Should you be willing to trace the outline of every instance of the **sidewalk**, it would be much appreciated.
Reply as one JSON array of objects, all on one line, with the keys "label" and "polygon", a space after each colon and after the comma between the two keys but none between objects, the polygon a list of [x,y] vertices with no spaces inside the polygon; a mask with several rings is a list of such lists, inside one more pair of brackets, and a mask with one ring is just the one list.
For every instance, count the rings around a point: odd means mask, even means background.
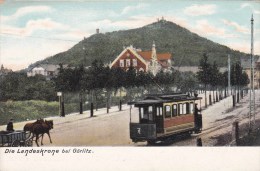
[{"label": "sidewalk", "polygon": [[[120,113],[119,108],[118,106],[113,106],[109,109],[109,113],[107,113],[107,108],[101,108],[96,111],[94,108],[94,116],[92,117],[90,117],[90,110],[84,111],[83,110],[83,114],[79,114],[79,112],[75,113],[66,114],[65,117],[55,116],[47,117],[42,119],[51,120],[53,120],[56,126],[56,124],[58,124],[66,122],[70,122],[83,119],[93,119],[99,117],[103,117],[115,115]],[[31,122],[35,122],[37,120],[27,120],[29,121],[15,122],[14,125],[14,129],[17,130],[23,130],[24,125],[27,123]],[[122,111],[129,110],[130,108],[131,107],[126,104],[122,105]],[[0,130],[6,130],[6,125],[0,125]]]}]

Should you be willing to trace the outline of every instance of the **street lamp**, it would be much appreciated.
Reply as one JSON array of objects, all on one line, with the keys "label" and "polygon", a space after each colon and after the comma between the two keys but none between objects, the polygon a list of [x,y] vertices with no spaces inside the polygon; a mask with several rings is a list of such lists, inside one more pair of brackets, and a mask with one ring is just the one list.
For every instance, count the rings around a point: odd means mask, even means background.
[{"label": "street lamp", "polygon": [[61,100],[62,92],[57,92],[57,96],[59,97],[59,112],[60,116],[62,116],[61,111]]}]

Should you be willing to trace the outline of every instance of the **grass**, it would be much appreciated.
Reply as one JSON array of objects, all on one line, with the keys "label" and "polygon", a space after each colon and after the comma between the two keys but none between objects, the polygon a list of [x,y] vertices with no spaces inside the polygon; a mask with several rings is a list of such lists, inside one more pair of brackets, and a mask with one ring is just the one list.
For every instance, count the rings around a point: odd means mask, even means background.
[{"label": "grass", "polygon": [[[58,116],[59,114],[59,103],[60,102],[56,101],[49,102],[41,100],[35,100],[15,101],[10,100],[5,102],[0,102],[0,125],[4,125],[8,123],[11,118],[13,118],[14,122],[18,122],[22,121],[39,119],[40,118],[44,118],[52,116]],[[79,112],[79,98],[78,94],[72,93],[66,93],[64,100],[65,114]],[[98,108],[102,108],[106,106],[106,98],[104,97],[99,97],[98,102]],[[112,96],[111,102],[111,106],[118,105],[119,103],[119,97]],[[89,110],[90,108],[90,103],[88,104],[84,104],[87,100],[86,96],[83,96],[83,110]],[[96,103],[94,103],[94,107],[96,110]],[[125,98],[122,98],[123,102],[125,102]]]},{"label": "grass", "polygon": [[[30,100],[26,101],[14,101],[0,102],[0,125],[3,125],[8,123],[9,119],[13,118],[15,122],[38,119],[39,118],[43,118],[51,116],[55,116],[59,115],[59,103],[55,101],[51,102],[49,102],[38,100]],[[70,104],[65,104],[65,110],[66,114],[77,111],[77,103],[68,103]]]}]

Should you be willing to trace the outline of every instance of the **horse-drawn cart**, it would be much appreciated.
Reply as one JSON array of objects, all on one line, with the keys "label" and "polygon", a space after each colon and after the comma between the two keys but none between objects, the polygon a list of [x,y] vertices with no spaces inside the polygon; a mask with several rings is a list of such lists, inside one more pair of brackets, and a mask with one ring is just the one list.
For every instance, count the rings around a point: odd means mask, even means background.
[{"label": "horse-drawn cart", "polygon": [[18,130],[13,132],[4,131],[0,131],[0,147],[10,147],[27,146],[32,146],[33,142],[33,140],[32,136],[29,132],[25,132],[21,130],[22,131]]}]

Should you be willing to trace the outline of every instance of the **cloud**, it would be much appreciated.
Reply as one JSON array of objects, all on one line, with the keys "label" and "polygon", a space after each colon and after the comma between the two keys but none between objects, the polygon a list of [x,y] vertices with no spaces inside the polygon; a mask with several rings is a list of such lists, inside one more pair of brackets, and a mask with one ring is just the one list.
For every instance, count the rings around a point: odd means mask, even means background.
[{"label": "cloud", "polygon": [[6,25],[2,26],[1,33],[8,34],[10,34],[20,36],[28,36],[32,34],[36,31],[39,30],[49,30],[49,31],[57,29],[67,29],[70,27],[65,25],[64,25],[60,23],[53,21],[49,18],[45,18],[47,19],[30,20],[27,22],[25,27],[23,28],[18,27],[14,27]]},{"label": "cloud", "polygon": [[241,4],[239,11],[240,10],[241,10],[248,7],[249,8],[251,9],[254,14],[260,14],[260,11],[255,9],[253,5],[248,3],[245,3]]},{"label": "cloud", "polygon": [[188,26],[188,30],[189,29],[194,32],[203,36],[217,36],[222,38],[226,38],[237,37],[233,34],[229,34],[225,32],[227,31],[223,28],[220,28],[210,24],[207,20],[199,20],[195,22],[197,23],[196,24],[195,27],[190,25]]},{"label": "cloud", "polygon": [[251,4],[247,3],[243,3],[242,5],[241,3],[240,9],[244,9],[244,8],[248,7],[252,8]]},{"label": "cloud", "polygon": [[203,5],[198,5],[196,4],[189,7],[186,7],[184,10],[184,14],[191,16],[196,16],[207,15],[211,15],[215,13],[216,11],[217,6],[215,5],[208,4],[207,6],[207,4]]},{"label": "cloud", "polygon": [[14,20],[19,18],[20,17],[33,13],[48,12],[49,12],[53,9],[51,7],[47,6],[26,6],[28,7],[24,7],[17,9],[17,10],[13,15],[7,16],[1,16],[2,21],[5,22],[10,20]]},{"label": "cloud", "polygon": [[54,40],[38,39],[31,39],[26,41],[26,42],[22,39],[15,39],[13,41],[17,42],[15,43],[17,44],[12,44],[12,46],[8,46],[8,44],[1,44],[3,48],[2,48],[0,52],[1,54],[1,60],[2,64],[8,68],[12,68],[14,70],[18,70],[23,69],[27,67],[32,63],[43,59],[45,58],[56,54],[67,50],[72,47],[75,43],[76,42],[60,41],[58,42]]},{"label": "cloud", "polygon": [[136,10],[140,10],[144,9],[149,5],[142,3],[140,4],[139,4],[135,6],[128,6],[123,9],[121,13],[122,14],[127,14],[131,12]]},{"label": "cloud", "polygon": [[84,32],[76,29],[73,29],[66,31],[55,35],[54,37],[58,39],[64,40],[65,41],[67,40],[72,41],[76,41],[74,42],[82,40],[85,37],[87,37],[91,35],[92,34],[88,32]]},{"label": "cloud", "polygon": [[258,10],[254,10],[253,13],[256,14],[260,14],[260,11]]},{"label": "cloud", "polygon": [[241,26],[235,22],[230,21],[225,19],[222,20],[225,25],[234,27],[236,31],[241,33],[248,34],[250,33],[250,29],[244,26]]},{"label": "cloud", "polygon": [[[251,47],[250,40],[248,41],[242,41],[236,42],[226,43],[227,46],[233,49],[238,50],[242,52],[249,53],[251,53]],[[254,54],[258,54],[259,56],[260,52],[260,41],[255,41],[254,44]]]}]

